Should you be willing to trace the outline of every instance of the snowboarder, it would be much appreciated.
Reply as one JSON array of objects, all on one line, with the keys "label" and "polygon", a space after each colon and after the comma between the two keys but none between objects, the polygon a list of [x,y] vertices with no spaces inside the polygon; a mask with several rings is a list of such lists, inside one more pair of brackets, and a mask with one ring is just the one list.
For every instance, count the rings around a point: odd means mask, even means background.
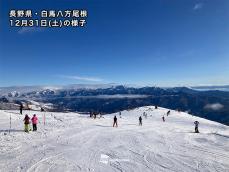
[{"label": "snowboarder", "polygon": [[23,106],[23,104],[21,104],[20,107],[20,114],[22,114]]},{"label": "snowboarder", "polygon": [[200,122],[196,121],[194,122],[195,126],[195,133],[199,133],[198,127],[199,123]]},{"label": "snowboarder", "polygon": [[165,117],[163,115],[162,119],[164,123],[165,121]]},{"label": "snowboarder", "polygon": [[31,120],[32,120],[33,130],[33,131],[37,131],[37,127],[38,119],[36,116],[36,114],[34,114]]},{"label": "snowboarder", "polygon": [[142,126],[142,117],[140,115],[139,120],[139,126]]},{"label": "snowboarder", "polygon": [[114,117],[113,128],[114,126],[118,127],[116,114]]},{"label": "snowboarder", "polygon": [[167,117],[170,113],[170,109],[167,113]]},{"label": "snowboarder", "polygon": [[29,128],[30,120],[29,116],[26,114],[24,119],[25,131],[25,132],[29,132]]}]

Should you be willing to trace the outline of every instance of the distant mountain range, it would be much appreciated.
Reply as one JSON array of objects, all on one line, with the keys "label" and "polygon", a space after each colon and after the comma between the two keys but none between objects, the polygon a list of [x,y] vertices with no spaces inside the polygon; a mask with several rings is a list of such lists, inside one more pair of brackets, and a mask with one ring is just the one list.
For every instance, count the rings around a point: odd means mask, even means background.
[{"label": "distant mountain range", "polygon": [[103,113],[111,113],[130,108],[129,109],[141,106],[152,105],[156,105],[171,109],[175,109],[188,112],[188,113],[225,124],[229,126],[229,91],[222,91],[227,89],[229,86],[209,86],[193,87],[189,88],[185,87],[161,88],[157,87],[146,87],[126,86],[114,84],[88,85],[81,84],[77,85],[59,86],[38,86],[16,87],[0,87],[0,109],[18,109],[21,103],[26,107],[39,110],[42,107],[47,110],[62,111],[74,111],[89,112],[91,111]]}]

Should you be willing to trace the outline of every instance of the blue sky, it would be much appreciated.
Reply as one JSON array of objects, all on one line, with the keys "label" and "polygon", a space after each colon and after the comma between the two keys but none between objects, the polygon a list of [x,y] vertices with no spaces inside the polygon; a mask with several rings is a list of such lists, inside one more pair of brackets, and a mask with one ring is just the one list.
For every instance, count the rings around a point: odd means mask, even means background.
[{"label": "blue sky", "polygon": [[[9,0],[7,1],[0,1],[0,86],[23,85],[55,85],[85,83],[91,84],[104,83],[112,83],[165,86],[189,85],[220,85],[229,84],[229,0],[223,0],[146,0],[80,0],[76,1],[72,0]],[[86,27],[82,28],[47,28],[43,29],[35,28],[30,29],[9,27],[9,11],[13,9],[30,9],[39,12],[43,9],[65,10],[66,9],[87,9],[88,15]]]}]

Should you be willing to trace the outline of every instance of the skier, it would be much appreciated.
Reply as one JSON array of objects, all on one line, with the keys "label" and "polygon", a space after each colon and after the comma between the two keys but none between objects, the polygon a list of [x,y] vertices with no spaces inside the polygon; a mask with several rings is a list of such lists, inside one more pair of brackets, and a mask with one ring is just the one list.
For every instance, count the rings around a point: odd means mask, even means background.
[{"label": "skier", "polygon": [[162,119],[164,123],[165,121],[165,117],[163,115]]},{"label": "skier", "polygon": [[143,112],[143,116],[144,116],[146,120],[147,118],[147,113],[145,112]]},{"label": "skier", "polygon": [[29,116],[26,114],[24,119],[25,131],[25,132],[29,132],[29,128],[30,120]]},{"label": "skier", "polygon": [[22,114],[23,106],[23,104],[21,104],[20,107],[20,114]]},{"label": "skier", "polygon": [[116,114],[114,117],[113,128],[114,126],[118,127]]},{"label": "skier", "polygon": [[196,121],[194,122],[195,126],[195,133],[199,133],[198,127],[199,123],[200,122]]},{"label": "skier", "polygon": [[139,126],[142,126],[142,117],[140,115],[139,120]]},{"label": "skier", "polygon": [[167,117],[170,113],[170,109],[167,113]]},{"label": "skier", "polygon": [[37,131],[37,127],[38,119],[36,116],[36,114],[34,114],[31,120],[32,120],[33,130],[33,131]]},{"label": "skier", "polygon": [[41,112],[44,112],[44,108],[41,107],[40,111],[41,109]]}]

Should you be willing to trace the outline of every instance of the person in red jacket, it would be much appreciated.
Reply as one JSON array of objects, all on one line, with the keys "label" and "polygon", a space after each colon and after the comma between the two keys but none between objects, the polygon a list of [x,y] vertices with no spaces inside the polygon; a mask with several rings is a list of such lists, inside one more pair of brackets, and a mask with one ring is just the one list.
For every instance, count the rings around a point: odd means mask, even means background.
[{"label": "person in red jacket", "polygon": [[37,131],[37,127],[38,119],[36,116],[36,114],[34,114],[31,120],[32,120],[33,130],[33,131]]},{"label": "person in red jacket", "polygon": [[24,119],[25,131],[25,132],[29,132],[29,128],[30,120],[29,116],[26,114]]}]

